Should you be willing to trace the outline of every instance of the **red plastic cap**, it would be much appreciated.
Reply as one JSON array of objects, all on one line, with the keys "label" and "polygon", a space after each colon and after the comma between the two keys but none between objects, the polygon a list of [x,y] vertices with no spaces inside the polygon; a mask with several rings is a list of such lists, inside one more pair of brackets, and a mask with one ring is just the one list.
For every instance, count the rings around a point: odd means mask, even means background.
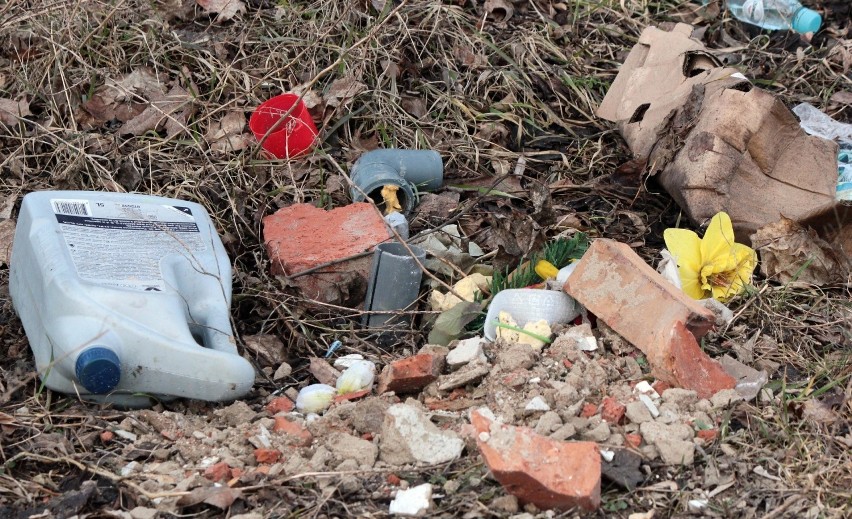
[{"label": "red plastic cap", "polygon": [[310,114],[298,95],[292,94],[283,94],[272,98],[261,104],[251,116],[249,122],[249,127],[264,149],[277,158],[289,158],[298,156],[308,151],[313,145],[317,138],[318,132]]}]

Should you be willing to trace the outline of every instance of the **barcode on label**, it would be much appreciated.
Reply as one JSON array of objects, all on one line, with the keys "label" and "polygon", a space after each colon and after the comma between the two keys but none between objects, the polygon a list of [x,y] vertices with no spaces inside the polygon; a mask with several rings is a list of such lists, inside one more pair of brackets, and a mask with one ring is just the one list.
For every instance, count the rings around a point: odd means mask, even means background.
[{"label": "barcode on label", "polygon": [[78,216],[91,216],[91,212],[88,200],[53,199],[51,202],[53,206],[53,209],[56,214],[60,214]]}]

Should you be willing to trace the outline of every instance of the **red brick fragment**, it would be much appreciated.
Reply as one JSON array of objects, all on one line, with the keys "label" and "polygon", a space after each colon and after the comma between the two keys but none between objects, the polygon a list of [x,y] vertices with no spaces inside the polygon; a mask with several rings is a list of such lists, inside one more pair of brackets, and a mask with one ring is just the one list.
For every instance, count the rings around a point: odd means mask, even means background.
[{"label": "red brick fragment", "polygon": [[626,445],[633,448],[639,448],[642,442],[642,437],[640,434],[632,433],[628,433],[624,435]]},{"label": "red brick fragment", "polygon": [[280,413],[285,413],[293,411],[295,407],[294,402],[290,399],[286,397],[275,397],[267,404],[266,409],[273,416]]},{"label": "red brick fragment", "polygon": [[225,462],[219,462],[207,468],[204,472],[204,477],[209,480],[215,482],[231,479],[233,476],[231,467]]},{"label": "red brick fragment", "polygon": [[626,406],[622,404],[612,397],[606,397],[603,401],[601,407],[601,413],[602,419],[611,424],[618,424],[622,422],[626,411]]},{"label": "red brick fragment", "polygon": [[583,418],[589,418],[597,414],[598,410],[598,406],[594,404],[590,403],[585,403],[581,409],[579,416]]},{"label": "red brick fragment", "polygon": [[356,400],[370,394],[372,390],[366,389],[358,391],[352,392],[340,395],[335,395],[333,401],[336,403],[347,401]]},{"label": "red brick fragment", "polygon": [[663,345],[659,349],[668,351],[668,356],[662,360],[662,364],[655,367],[655,372],[659,378],[663,379],[677,387],[695,390],[700,398],[708,398],[719,391],[734,388],[736,384],[736,380],[724,371],[721,365],[702,351],[696,339],[683,323],[677,321],[671,331],[668,339],[662,338]]},{"label": "red brick fragment", "polygon": [[719,433],[718,429],[704,429],[696,431],[696,437],[700,438],[704,440],[709,443],[715,441],[718,437]]},{"label": "red brick fragment", "polygon": [[255,449],[254,454],[256,461],[259,463],[271,464],[277,462],[281,456],[281,452],[276,449]]},{"label": "red brick fragment", "polygon": [[393,486],[399,486],[401,482],[401,478],[397,475],[392,473],[387,476],[387,483]]},{"label": "red brick fragment", "polygon": [[283,433],[288,437],[288,441],[292,444],[302,446],[308,446],[312,443],[313,437],[311,433],[301,424],[295,421],[289,419],[283,416],[276,416],[273,428],[273,432]]},{"label": "red brick fragment", "polygon": [[397,393],[409,393],[418,391],[439,377],[444,366],[445,356],[435,353],[423,353],[395,361],[384,367],[379,377],[377,393],[381,394],[391,390]]},{"label": "red brick fragment", "polygon": [[657,380],[651,385],[658,395],[662,395],[664,391],[671,388],[669,384],[661,380]]},{"label": "red brick fragment", "polygon": [[511,426],[494,422],[475,410],[471,415],[472,422],[478,433],[477,444],[483,458],[494,476],[508,492],[514,495],[523,503],[531,503],[541,508],[567,509],[579,506],[586,510],[594,510],[600,505],[601,459],[597,444],[593,442],[570,442],[558,441],[536,434],[531,428]]},{"label": "red brick fragment", "polygon": [[[374,248],[378,244],[390,238],[384,219],[370,203],[354,203],[327,211],[303,202],[286,207],[263,219],[263,238],[271,263],[271,274],[276,275],[292,275],[336,260],[340,260]],[[358,304],[363,299],[371,262],[370,255],[318,269],[312,273],[291,279],[307,298],[330,303]]]},{"label": "red brick fragment", "polygon": [[568,369],[570,369],[573,367],[573,363],[569,360],[567,359],[563,359],[562,362],[564,366]]},{"label": "red brick fragment", "polygon": [[102,443],[107,444],[113,440],[115,436],[113,432],[108,430],[105,430],[100,433],[99,437]]},{"label": "red brick fragment", "polygon": [[713,325],[714,315],[665,279],[652,268],[627,245],[606,239],[597,239],[592,244],[564,285],[564,290],[619,334],[645,353],[652,366],[661,358],[665,356],[665,352],[657,353],[660,335],[668,335],[675,322],[686,323],[687,328],[697,337],[702,337]]}]

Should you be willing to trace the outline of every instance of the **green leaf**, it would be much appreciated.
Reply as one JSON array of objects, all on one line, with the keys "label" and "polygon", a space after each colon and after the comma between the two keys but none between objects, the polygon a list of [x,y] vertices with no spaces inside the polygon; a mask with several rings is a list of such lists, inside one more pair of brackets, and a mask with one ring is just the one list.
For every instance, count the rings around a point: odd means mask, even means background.
[{"label": "green leaf", "polygon": [[481,306],[476,303],[464,301],[445,311],[440,314],[434,324],[432,329],[429,334],[428,341],[431,344],[441,345],[445,346],[462,335],[466,326],[480,315],[482,311]]}]

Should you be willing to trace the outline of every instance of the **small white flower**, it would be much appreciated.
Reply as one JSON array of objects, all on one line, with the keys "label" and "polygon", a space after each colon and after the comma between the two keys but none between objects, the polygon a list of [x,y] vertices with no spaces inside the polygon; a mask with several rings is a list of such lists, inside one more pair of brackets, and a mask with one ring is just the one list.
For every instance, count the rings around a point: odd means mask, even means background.
[{"label": "small white flower", "polygon": [[320,413],[326,410],[331,404],[335,394],[335,388],[325,384],[314,384],[305,387],[299,393],[296,400],[296,408],[303,413]]},{"label": "small white flower", "polygon": [[346,394],[370,388],[374,382],[376,366],[373,362],[366,360],[356,360],[339,376],[336,382],[337,392],[340,394]]}]

